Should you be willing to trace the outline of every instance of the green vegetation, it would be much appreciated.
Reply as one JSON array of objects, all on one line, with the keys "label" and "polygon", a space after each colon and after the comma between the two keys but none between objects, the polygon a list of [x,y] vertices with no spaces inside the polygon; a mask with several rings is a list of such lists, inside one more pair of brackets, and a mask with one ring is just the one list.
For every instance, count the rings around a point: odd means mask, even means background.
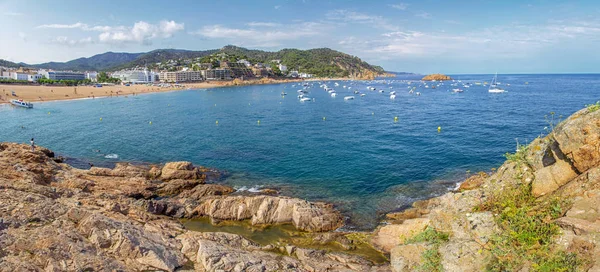
[{"label": "green vegetation", "polygon": [[8,79],[1,78],[3,79],[0,79],[0,83],[7,84],[30,84],[32,83],[26,80],[22,80]]},{"label": "green vegetation", "polygon": [[552,240],[560,233],[560,227],[553,221],[562,216],[568,204],[558,198],[539,200],[532,195],[530,184],[519,184],[511,187],[506,187],[501,191],[489,197],[487,201],[475,208],[479,211],[490,211],[495,214],[495,220],[501,231],[492,237],[489,243],[489,249],[493,256],[488,266],[488,271],[513,271],[518,270],[526,264],[531,264],[532,271],[577,271],[575,270],[585,262],[576,254],[552,249]]},{"label": "green vegetation", "polygon": [[517,141],[517,148],[516,153],[512,154],[508,152],[503,156],[505,156],[507,160],[520,164],[521,163],[526,163],[526,157],[528,150],[529,147],[526,145],[520,145]]},{"label": "green vegetation", "polygon": [[409,239],[405,242],[406,244],[426,242],[431,246],[423,252],[421,256],[422,261],[421,265],[416,269],[419,271],[443,271],[443,268],[441,264],[441,256],[439,252],[439,248],[441,244],[448,241],[449,237],[447,233],[440,232],[429,226],[422,232]]},{"label": "green vegetation", "polygon": [[116,84],[120,83],[120,79],[109,77],[106,72],[99,72],[97,76],[97,82],[102,83],[112,83]]},{"label": "green vegetation", "polygon": [[53,80],[45,78],[41,78],[43,79],[40,79],[36,82],[30,82],[26,80],[3,79],[0,79],[0,83],[5,84],[11,84],[32,85],[38,84],[45,85],[51,85],[70,86],[74,86],[91,84],[92,83],[89,79],[79,80]]},{"label": "green vegetation", "polygon": [[586,105],[587,108],[589,112],[594,112],[600,109],[600,101],[598,101],[594,104]]}]

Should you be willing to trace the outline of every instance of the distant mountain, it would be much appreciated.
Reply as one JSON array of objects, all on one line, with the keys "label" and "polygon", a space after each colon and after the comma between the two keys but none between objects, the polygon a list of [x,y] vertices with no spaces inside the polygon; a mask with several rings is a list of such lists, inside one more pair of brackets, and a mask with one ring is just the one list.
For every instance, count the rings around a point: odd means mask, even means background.
[{"label": "distant mountain", "polygon": [[0,59],[0,66],[4,67],[13,68],[17,68],[21,66],[22,66],[22,65],[12,62],[6,60]]},{"label": "distant mountain", "polygon": [[256,62],[260,62],[268,64],[273,64],[272,60],[280,60],[282,64],[287,66],[289,70],[296,70],[322,77],[342,77],[373,78],[378,75],[386,74],[384,69],[366,62],[357,57],[327,48],[309,49],[311,50],[288,49],[272,52],[248,49],[229,45],[219,49],[197,51],[173,49],[161,49],[143,53],[121,53],[109,52],[92,56],[88,58],[81,58],[65,62],[52,62],[37,64],[16,63],[0,60],[0,66],[13,67],[23,66],[28,67],[59,70],[69,70],[84,71],[88,70],[105,71],[111,71],[130,68],[148,66],[153,67],[157,63],[165,62],[171,60],[179,61],[207,57],[219,53],[223,53]]},{"label": "distant mountain", "polygon": [[65,62],[51,62],[33,65],[29,65],[36,68],[60,70],[75,70],[79,71],[94,70],[106,70],[116,66],[131,62],[145,53],[122,53],[108,52],[106,53],[100,54],[87,58],[81,58]]}]

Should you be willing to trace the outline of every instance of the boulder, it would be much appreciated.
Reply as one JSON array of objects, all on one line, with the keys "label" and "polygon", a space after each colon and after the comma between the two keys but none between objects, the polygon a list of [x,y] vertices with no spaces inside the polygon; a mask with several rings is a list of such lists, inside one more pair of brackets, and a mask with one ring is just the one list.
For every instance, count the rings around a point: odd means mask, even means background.
[{"label": "boulder", "polygon": [[308,231],[328,231],[336,229],[342,226],[343,222],[340,213],[334,210],[332,206],[324,203],[312,203],[303,200],[285,197],[265,196],[227,196],[223,197],[216,197],[205,200],[193,212],[200,216],[208,216],[213,219],[224,220],[243,220],[250,219],[251,224],[256,225],[291,223],[298,229]]},{"label": "boulder", "polygon": [[160,178],[165,181],[176,179],[204,179],[200,169],[194,167],[191,162],[180,161],[182,162],[169,162],[162,168]]},{"label": "boulder", "polygon": [[423,231],[430,225],[430,220],[427,218],[415,218],[406,220],[401,224],[396,224],[384,225],[378,228],[374,233],[371,239],[372,245],[386,253],[390,252],[392,248],[405,243],[406,240],[411,238]]},{"label": "boulder", "polygon": [[568,158],[578,172],[582,173],[595,166],[600,165],[600,132],[600,111],[591,112],[587,109],[583,109],[573,115],[556,127],[553,136],[560,146],[562,151]]}]

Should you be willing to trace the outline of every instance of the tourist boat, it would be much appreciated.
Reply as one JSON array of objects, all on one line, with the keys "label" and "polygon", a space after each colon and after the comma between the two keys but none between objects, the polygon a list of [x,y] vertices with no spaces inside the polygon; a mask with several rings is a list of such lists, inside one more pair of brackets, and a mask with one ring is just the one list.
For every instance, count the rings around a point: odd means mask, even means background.
[{"label": "tourist boat", "polygon": [[33,108],[33,104],[29,102],[26,102],[21,99],[14,99],[10,101],[11,104],[17,106],[28,108]]},{"label": "tourist boat", "polygon": [[501,93],[505,92],[505,90],[497,86],[497,72],[493,79],[488,90],[489,93]]},{"label": "tourist boat", "polygon": [[343,98],[345,99],[343,100],[353,100],[354,98],[354,96],[347,96]]},{"label": "tourist boat", "polygon": [[456,88],[458,89],[455,89],[451,90],[455,93],[461,93],[465,91],[461,89]]}]

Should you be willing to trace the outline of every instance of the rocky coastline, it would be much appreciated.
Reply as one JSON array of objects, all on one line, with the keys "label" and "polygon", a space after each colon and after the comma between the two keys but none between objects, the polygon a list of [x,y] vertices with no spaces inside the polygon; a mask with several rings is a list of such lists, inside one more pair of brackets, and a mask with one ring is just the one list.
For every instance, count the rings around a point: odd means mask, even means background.
[{"label": "rocky coastline", "polygon": [[[600,271],[600,110],[587,107],[557,125],[550,134],[518,149],[516,153],[507,155],[507,161],[494,172],[474,174],[462,183],[459,189],[435,198],[415,202],[412,207],[401,212],[388,214],[386,220],[372,233],[345,233],[336,230],[343,225],[343,216],[332,205],[276,195],[236,195],[230,186],[206,183],[206,179],[218,177],[218,171],[184,162],[172,162],[161,165],[141,166],[121,162],[113,168],[92,167],[88,170],[78,169],[64,163],[48,149],[38,148],[32,152],[30,146],[12,143],[0,143],[0,271],[139,271],[148,270],[171,271],[485,271]],[[278,242],[271,244],[260,244],[236,233],[191,231],[181,221],[208,218],[214,223],[234,221],[258,227],[288,225],[296,229],[297,243]],[[360,247],[373,247],[387,255],[390,261],[378,263],[354,253]],[[343,250],[321,249],[332,243]]]}]

